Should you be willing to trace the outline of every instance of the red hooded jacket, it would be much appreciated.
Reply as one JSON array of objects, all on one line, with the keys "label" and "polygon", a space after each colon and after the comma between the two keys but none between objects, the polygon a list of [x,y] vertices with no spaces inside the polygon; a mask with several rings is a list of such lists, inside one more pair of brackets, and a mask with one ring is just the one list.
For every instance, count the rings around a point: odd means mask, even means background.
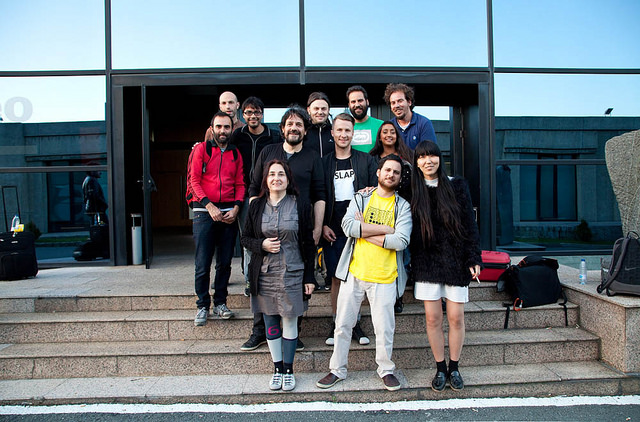
[{"label": "red hooded jacket", "polygon": [[245,192],[242,157],[235,146],[229,143],[223,153],[214,141],[200,143],[195,146],[189,158],[187,180],[187,201],[191,208],[204,207],[211,201],[217,208],[229,208],[235,205],[242,206]]}]

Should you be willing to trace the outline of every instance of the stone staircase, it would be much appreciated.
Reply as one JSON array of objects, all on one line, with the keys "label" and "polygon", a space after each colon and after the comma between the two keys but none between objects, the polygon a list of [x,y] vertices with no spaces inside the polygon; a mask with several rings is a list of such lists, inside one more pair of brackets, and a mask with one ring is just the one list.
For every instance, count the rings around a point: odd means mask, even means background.
[{"label": "stone staircase", "polygon": [[241,352],[239,348],[250,332],[252,317],[248,301],[236,286],[227,303],[237,316],[227,322],[213,317],[204,327],[193,327],[194,297],[189,294],[96,296],[54,295],[2,299],[2,310],[17,309],[0,315],[0,403],[145,402],[165,403],[180,402],[258,403],[276,401],[376,401],[462,397],[537,396],[572,394],[631,394],[640,390],[638,378],[618,372],[600,362],[600,338],[579,327],[579,307],[569,302],[567,328],[563,309],[557,304],[511,312],[509,329],[503,330],[505,310],[502,304],[506,297],[496,293],[494,283],[473,283],[465,310],[467,333],[460,366],[467,386],[463,391],[435,393],[429,388],[434,366],[425,332],[424,307],[406,293],[404,312],[396,316],[396,331],[393,357],[403,388],[393,393],[385,391],[375,373],[373,330],[367,306],[363,307],[362,326],[373,342],[365,347],[352,342],[349,360],[349,378],[330,390],[316,389],[315,382],[327,373],[332,348],[323,344],[331,323],[328,291],[314,294],[302,328],[305,350],[296,354],[295,368],[298,385],[293,392],[269,392],[268,386],[272,365],[266,345],[252,352]]}]

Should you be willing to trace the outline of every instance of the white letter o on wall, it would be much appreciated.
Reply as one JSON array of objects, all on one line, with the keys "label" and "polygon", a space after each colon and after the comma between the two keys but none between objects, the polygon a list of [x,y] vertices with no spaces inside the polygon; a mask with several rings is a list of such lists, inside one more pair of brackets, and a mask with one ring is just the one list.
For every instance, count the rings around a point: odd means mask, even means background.
[{"label": "white letter o on wall", "polygon": [[[19,122],[24,122],[30,119],[32,115],[33,111],[33,107],[31,103],[27,98],[21,97],[11,97],[5,104],[4,108],[7,119],[12,121]],[[21,104],[22,112],[19,116],[16,113],[16,104]]]}]

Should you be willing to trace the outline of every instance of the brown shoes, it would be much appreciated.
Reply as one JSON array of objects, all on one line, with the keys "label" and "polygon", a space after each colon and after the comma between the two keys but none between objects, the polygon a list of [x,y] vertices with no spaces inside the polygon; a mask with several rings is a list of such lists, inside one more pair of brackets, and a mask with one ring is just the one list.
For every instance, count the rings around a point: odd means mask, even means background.
[{"label": "brown shoes", "polygon": [[385,388],[390,391],[395,391],[400,389],[400,383],[396,377],[392,374],[387,374],[389,375],[385,375],[382,379]]},{"label": "brown shoes", "polygon": [[395,391],[400,389],[400,382],[396,376],[392,374],[389,374],[382,377],[382,381],[384,384],[384,388],[385,388],[390,391]]},{"label": "brown shoes", "polygon": [[324,377],[316,383],[316,386],[323,389],[331,388],[332,387],[339,382],[343,380],[332,373],[329,373]]}]

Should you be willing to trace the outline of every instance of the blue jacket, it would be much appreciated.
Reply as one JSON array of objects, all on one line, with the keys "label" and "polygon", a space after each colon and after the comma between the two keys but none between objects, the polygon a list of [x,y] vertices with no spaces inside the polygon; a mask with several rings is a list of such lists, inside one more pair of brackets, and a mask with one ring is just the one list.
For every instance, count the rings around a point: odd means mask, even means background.
[{"label": "blue jacket", "polygon": [[399,132],[402,136],[405,143],[410,149],[414,150],[417,144],[422,141],[429,140],[437,143],[435,131],[431,122],[428,118],[412,111],[412,118],[408,127],[404,130],[398,125],[396,116],[390,120],[394,123],[394,124]]}]

